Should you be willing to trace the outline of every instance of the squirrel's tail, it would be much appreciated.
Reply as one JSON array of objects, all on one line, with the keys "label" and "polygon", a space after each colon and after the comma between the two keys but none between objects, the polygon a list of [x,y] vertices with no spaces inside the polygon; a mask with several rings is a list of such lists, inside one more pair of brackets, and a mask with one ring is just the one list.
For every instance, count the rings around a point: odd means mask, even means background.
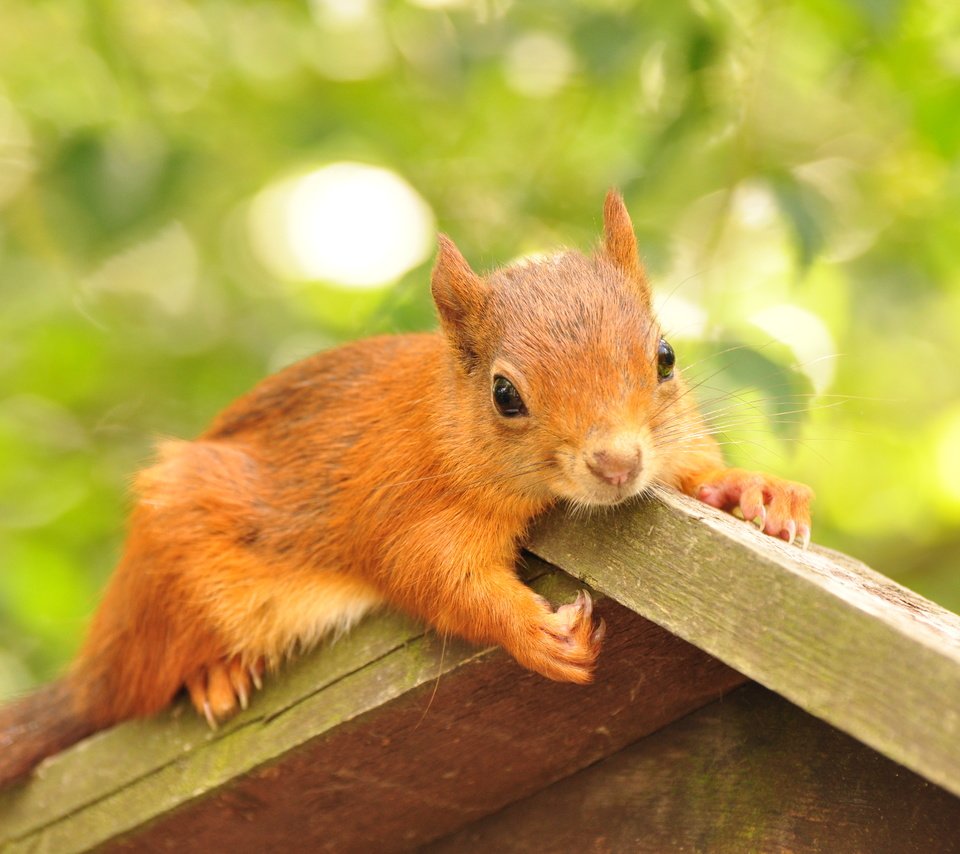
[{"label": "squirrel's tail", "polygon": [[75,693],[71,688],[69,677],[64,677],[0,707],[0,790],[23,778],[43,759],[66,748],[101,728],[78,705]]}]

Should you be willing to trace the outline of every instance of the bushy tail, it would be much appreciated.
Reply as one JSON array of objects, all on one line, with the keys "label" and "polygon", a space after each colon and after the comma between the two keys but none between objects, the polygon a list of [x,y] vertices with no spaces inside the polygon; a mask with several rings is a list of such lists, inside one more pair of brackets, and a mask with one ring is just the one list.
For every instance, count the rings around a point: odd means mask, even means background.
[{"label": "bushy tail", "polygon": [[66,677],[47,685],[0,708],[0,790],[23,778],[44,758],[60,751],[91,734],[100,727],[90,721],[90,716],[77,708],[77,700]]}]

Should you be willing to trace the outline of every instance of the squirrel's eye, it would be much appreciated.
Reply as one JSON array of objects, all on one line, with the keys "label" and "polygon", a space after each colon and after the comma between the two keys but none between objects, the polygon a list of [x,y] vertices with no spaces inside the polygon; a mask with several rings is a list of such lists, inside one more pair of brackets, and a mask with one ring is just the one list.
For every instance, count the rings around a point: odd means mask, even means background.
[{"label": "squirrel's eye", "polygon": [[496,409],[502,416],[510,418],[528,414],[527,409],[520,395],[512,383],[503,376],[498,375],[493,378],[493,398]]},{"label": "squirrel's eye", "polygon": [[674,373],[674,368],[676,360],[674,351],[670,344],[663,338],[661,338],[659,344],[657,357],[658,365],[657,365],[659,381],[662,382],[671,378]]}]

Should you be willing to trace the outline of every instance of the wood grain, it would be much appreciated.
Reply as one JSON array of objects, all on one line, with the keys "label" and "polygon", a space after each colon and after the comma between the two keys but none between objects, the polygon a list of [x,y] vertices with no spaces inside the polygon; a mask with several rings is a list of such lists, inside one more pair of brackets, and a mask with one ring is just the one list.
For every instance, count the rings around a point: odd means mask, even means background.
[{"label": "wood grain", "polygon": [[848,557],[824,550],[805,552],[757,532],[751,526],[678,494],[588,518],[571,518],[560,511],[544,518],[534,532],[528,549],[715,656],[817,716],[953,792],[960,795],[960,617],[934,605]]},{"label": "wood grain", "polygon": [[428,854],[465,854],[550,852],[721,852],[769,851],[922,854],[960,850],[960,800],[753,683],[600,762],[427,848]]},{"label": "wood grain", "polygon": [[[0,840],[8,841],[3,851],[77,852],[98,844],[115,851],[228,851],[301,850],[346,852],[403,850],[450,832],[610,754],[744,682],[741,675],[611,600],[600,600],[596,609],[608,622],[608,638],[594,685],[583,687],[552,683],[518,667],[499,650],[480,650],[425,634],[412,624],[392,618],[371,619],[349,638],[300,662],[264,691],[245,714],[216,734],[203,733],[192,717],[121,726],[56,759],[19,796],[0,801]],[[570,601],[579,585],[560,572],[546,571],[533,585],[553,601]]]}]

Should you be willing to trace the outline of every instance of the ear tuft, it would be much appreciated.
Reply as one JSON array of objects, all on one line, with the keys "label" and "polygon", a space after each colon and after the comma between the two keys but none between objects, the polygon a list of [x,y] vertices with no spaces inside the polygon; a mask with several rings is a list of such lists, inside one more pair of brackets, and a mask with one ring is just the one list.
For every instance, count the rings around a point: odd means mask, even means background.
[{"label": "ear tuft", "polygon": [[622,197],[616,189],[610,189],[606,196],[604,206],[604,249],[607,256],[621,271],[627,278],[636,283],[648,301],[650,297],[650,289],[645,270],[640,262],[636,239],[631,220]]},{"label": "ear tuft", "polygon": [[488,287],[482,278],[473,271],[453,240],[443,234],[438,234],[438,254],[431,276],[431,290],[444,332],[460,353],[468,370],[476,363],[480,324],[487,299]]}]

